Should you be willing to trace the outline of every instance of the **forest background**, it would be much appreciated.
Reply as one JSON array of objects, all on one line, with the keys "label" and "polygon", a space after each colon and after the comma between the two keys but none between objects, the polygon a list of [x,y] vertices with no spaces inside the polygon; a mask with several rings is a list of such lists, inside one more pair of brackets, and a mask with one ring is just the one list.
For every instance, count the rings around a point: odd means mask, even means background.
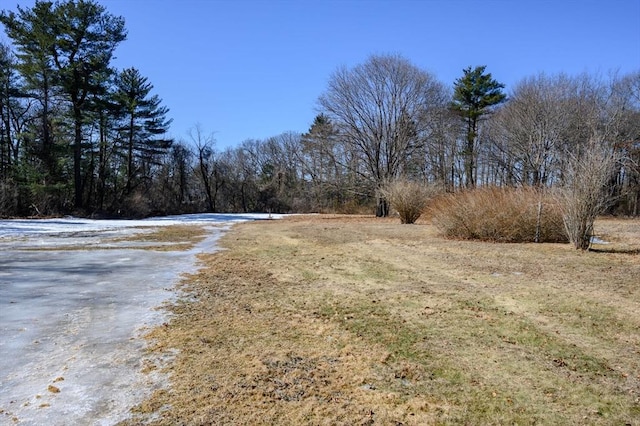
[{"label": "forest background", "polygon": [[147,77],[137,68],[116,69],[113,65],[114,50],[128,37],[124,18],[110,13],[103,5],[90,1],[36,2],[33,6],[4,11],[0,18],[9,41],[0,48],[0,217],[65,214],[136,217],[190,212],[377,212],[380,216],[390,213],[381,189],[395,180],[412,180],[450,194],[479,186],[559,188],[592,174],[594,159],[612,159],[611,168],[604,171],[608,213],[638,216],[640,208],[640,70],[626,73],[537,74],[523,78],[509,90],[483,65],[468,66],[454,82],[444,82],[399,54],[374,54],[358,65],[338,67],[328,78],[327,90],[318,94],[317,113],[306,133],[288,132],[262,139],[248,139],[235,146],[218,149],[214,136],[195,123],[185,140],[170,137],[171,114]]}]

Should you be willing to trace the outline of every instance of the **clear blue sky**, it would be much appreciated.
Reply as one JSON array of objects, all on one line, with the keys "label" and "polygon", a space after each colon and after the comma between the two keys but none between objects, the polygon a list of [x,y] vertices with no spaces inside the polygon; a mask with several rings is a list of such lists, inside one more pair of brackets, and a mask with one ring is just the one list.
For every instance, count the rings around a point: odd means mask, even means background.
[{"label": "clear blue sky", "polygon": [[[400,54],[450,87],[466,66],[487,65],[487,70],[509,90],[520,80],[540,72],[578,74],[584,72],[606,75],[611,70],[627,73],[640,70],[640,0],[297,0],[98,0],[110,13],[125,17],[129,37],[117,50],[115,64],[118,68],[136,67],[151,81],[174,121],[170,132],[174,138],[188,140],[187,132],[199,122],[205,134],[213,133],[219,148],[234,146],[247,139],[262,139],[288,131],[306,132],[317,113],[316,100],[326,88],[329,77],[339,66],[351,67],[363,62],[372,54]],[[35,2],[23,0],[0,0],[8,8],[16,4],[30,8]]]}]

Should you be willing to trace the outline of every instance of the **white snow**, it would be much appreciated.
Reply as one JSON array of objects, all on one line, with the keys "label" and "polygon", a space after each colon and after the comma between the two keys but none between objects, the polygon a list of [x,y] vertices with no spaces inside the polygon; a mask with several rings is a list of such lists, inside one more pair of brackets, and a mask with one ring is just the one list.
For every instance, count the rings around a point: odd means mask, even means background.
[{"label": "white snow", "polygon": [[[127,417],[129,409],[140,402],[154,390],[167,384],[159,373],[142,375],[145,341],[141,337],[145,330],[168,319],[166,311],[157,308],[177,295],[174,289],[182,273],[196,270],[196,253],[216,251],[215,242],[234,222],[279,217],[275,215],[241,215],[202,214],[165,217],[143,220],[94,220],[75,218],[40,220],[0,220],[0,424],[49,425],[112,425]],[[111,239],[143,231],[139,227],[153,227],[174,224],[195,224],[208,228],[208,237],[189,251],[159,251],[130,249],[131,243],[116,243]],[[92,250],[78,250],[80,246]]]},{"label": "white snow", "polygon": [[595,236],[592,236],[591,239],[591,243],[596,244],[601,244],[603,245],[610,244],[610,243],[599,238]]}]

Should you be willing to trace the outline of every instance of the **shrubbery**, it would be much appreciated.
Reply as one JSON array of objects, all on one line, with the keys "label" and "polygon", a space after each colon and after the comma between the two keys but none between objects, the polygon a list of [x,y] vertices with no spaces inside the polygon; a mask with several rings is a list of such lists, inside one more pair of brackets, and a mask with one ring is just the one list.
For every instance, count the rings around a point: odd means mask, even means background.
[{"label": "shrubbery", "polygon": [[561,202],[565,229],[569,240],[576,249],[588,250],[592,242],[594,222],[597,216],[603,213],[613,200],[610,193],[611,189],[609,185],[617,170],[616,166],[621,160],[620,155],[602,142],[597,140],[591,140],[584,151],[578,154],[567,154],[568,160],[564,176],[565,182],[558,195]]},{"label": "shrubbery", "polygon": [[533,188],[507,188],[487,187],[458,193],[441,195],[430,203],[429,210],[432,221],[446,237],[499,242],[567,242],[560,206],[556,198],[549,194]]},{"label": "shrubbery", "polygon": [[428,200],[434,196],[436,192],[434,188],[418,182],[402,179],[398,179],[384,186],[380,191],[382,195],[398,213],[403,224],[413,224],[421,216],[427,204]]}]

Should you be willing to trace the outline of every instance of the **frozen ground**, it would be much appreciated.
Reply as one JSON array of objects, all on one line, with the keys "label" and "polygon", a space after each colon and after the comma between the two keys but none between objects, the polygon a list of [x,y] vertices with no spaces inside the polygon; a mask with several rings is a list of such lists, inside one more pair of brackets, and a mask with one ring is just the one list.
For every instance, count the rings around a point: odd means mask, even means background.
[{"label": "frozen ground", "polygon": [[[196,254],[215,250],[216,239],[236,221],[266,218],[268,215],[226,215],[205,214],[167,217],[138,221],[100,221],[72,218],[45,220],[0,220],[0,425],[111,425],[127,417],[129,409],[155,389],[165,384],[159,374],[142,374],[145,341],[140,338],[145,329],[166,321],[166,311],[155,309],[175,296],[174,287],[181,273],[196,270]],[[112,239],[143,231],[138,227],[159,226],[186,223],[207,226],[208,238],[189,251],[155,251],[126,248]]]}]

